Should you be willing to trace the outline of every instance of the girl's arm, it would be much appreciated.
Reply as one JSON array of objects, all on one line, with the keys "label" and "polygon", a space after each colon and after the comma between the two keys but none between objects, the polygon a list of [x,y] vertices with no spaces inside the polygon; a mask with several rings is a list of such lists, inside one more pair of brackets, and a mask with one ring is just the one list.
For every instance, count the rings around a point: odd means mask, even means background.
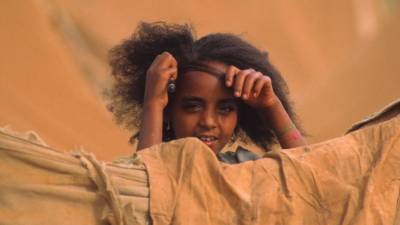
[{"label": "girl's arm", "polygon": [[167,52],[163,52],[154,59],[146,74],[146,80],[143,107],[141,117],[141,122],[137,150],[140,150],[162,142],[163,111],[168,102],[167,86],[169,80],[175,80],[177,77],[177,62],[171,54]]},{"label": "girl's arm", "polygon": [[162,135],[163,113],[163,107],[156,105],[148,104],[143,106],[141,118],[141,122],[137,150],[141,150],[143,149],[162,142]]},{"label": "girl's arm", "polygon": [[264,115],[264,118],[268,119],[269,123],[270,123],[275,133],[282,148],[292,148],[306,145],[307,144],[305,139],[295,125],[287,113],[282,104],[280,100],[276,96],[276,101],[268,107],[262,110],[262,114]]},{"label": "girl's arm", "polygon": [[233,66],[230,66],[227,71],[226,76],[226,86],[233,88],[235,97],[242,98],[244,102],[252,107],[259,109],[266,121],[270,123],[275,133],[282,148],[291,148],[306,145],[306,142],[299,131],[295,126],[293,122],[287,113],[278,97],[274,93],[271,79],[259,72],[253,69],[241,70]]}]

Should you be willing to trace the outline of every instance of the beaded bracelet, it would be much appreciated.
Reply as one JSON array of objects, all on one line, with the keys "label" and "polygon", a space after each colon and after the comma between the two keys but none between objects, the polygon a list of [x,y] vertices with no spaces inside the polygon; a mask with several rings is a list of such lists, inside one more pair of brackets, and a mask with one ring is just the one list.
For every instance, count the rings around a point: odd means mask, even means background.
[{"label": "beaded bracelet", "polygon": [[295,140],[297,140],[301,137],[301,133],[297,130],[296,126],[292,123],[291,124],[283,129],[277,136],[278,138],[282,138],[288,134],[291,134],[290,137]]}]

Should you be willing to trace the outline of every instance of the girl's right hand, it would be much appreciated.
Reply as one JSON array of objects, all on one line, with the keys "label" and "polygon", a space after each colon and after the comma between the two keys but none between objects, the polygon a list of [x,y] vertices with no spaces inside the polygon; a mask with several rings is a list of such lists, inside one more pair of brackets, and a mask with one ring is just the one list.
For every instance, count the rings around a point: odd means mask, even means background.
[{"label": "girl's right hand", "polygon": [[169,80],[177,80],[177,62],[175,58],[171,54],[167,52],[163,52],[155,58],[147,71],[146,75],[146,79],[144,99],[144,106],[150,106],[148,105],[160,107],[164,109],[168,102],[168,97],[167,88]]}]

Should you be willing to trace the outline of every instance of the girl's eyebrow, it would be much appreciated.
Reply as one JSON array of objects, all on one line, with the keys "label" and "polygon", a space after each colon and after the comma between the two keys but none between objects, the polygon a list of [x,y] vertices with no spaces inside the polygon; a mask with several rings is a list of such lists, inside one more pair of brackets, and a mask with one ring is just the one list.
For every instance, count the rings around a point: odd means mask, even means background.
[{"label": "girl's eyebrow", "polygon": [[[183,96],[182,99],[183,100],[199,100],[203,101],[203,99],[201,97],[193,95],[185,95],[187,96]],[[232,97],[228,96],[229,97],[222,98],[218,101],[234,101],[234,103],[237,99],[236,97]]]},{"label": "girl's eyebrow", "polygon": [[183,98],[182,96],[182,101],[203,101],[203,99],[199,97],[193,96],[184,96]]}]

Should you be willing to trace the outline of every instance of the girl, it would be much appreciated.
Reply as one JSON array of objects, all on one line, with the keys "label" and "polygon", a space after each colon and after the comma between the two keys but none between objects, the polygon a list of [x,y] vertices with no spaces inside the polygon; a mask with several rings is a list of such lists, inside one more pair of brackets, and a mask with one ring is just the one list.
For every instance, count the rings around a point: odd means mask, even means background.
[{"label": "girl", "polygon": [[[140,127],[138,138],[138,150],[173,139],[188,137],[197,137],[217,154],[228,143],[237,138],[248,139],[267,151],[273,143],[278,141],[282,148],[289,148],[304,145],[305,141],[295,124],[295,115],[288,101],[286,85],[284,81],[268,60],[267,55],[235,35],[217,33],[196,39],[190,26],[164,23],[141,23],[133,36],[111,50],[110,59],[112,74],[116,81],[111,91],[110,108],[120,124],[124,124],[127,128]],[[176,89],[168,92],[168,86]]]}]

